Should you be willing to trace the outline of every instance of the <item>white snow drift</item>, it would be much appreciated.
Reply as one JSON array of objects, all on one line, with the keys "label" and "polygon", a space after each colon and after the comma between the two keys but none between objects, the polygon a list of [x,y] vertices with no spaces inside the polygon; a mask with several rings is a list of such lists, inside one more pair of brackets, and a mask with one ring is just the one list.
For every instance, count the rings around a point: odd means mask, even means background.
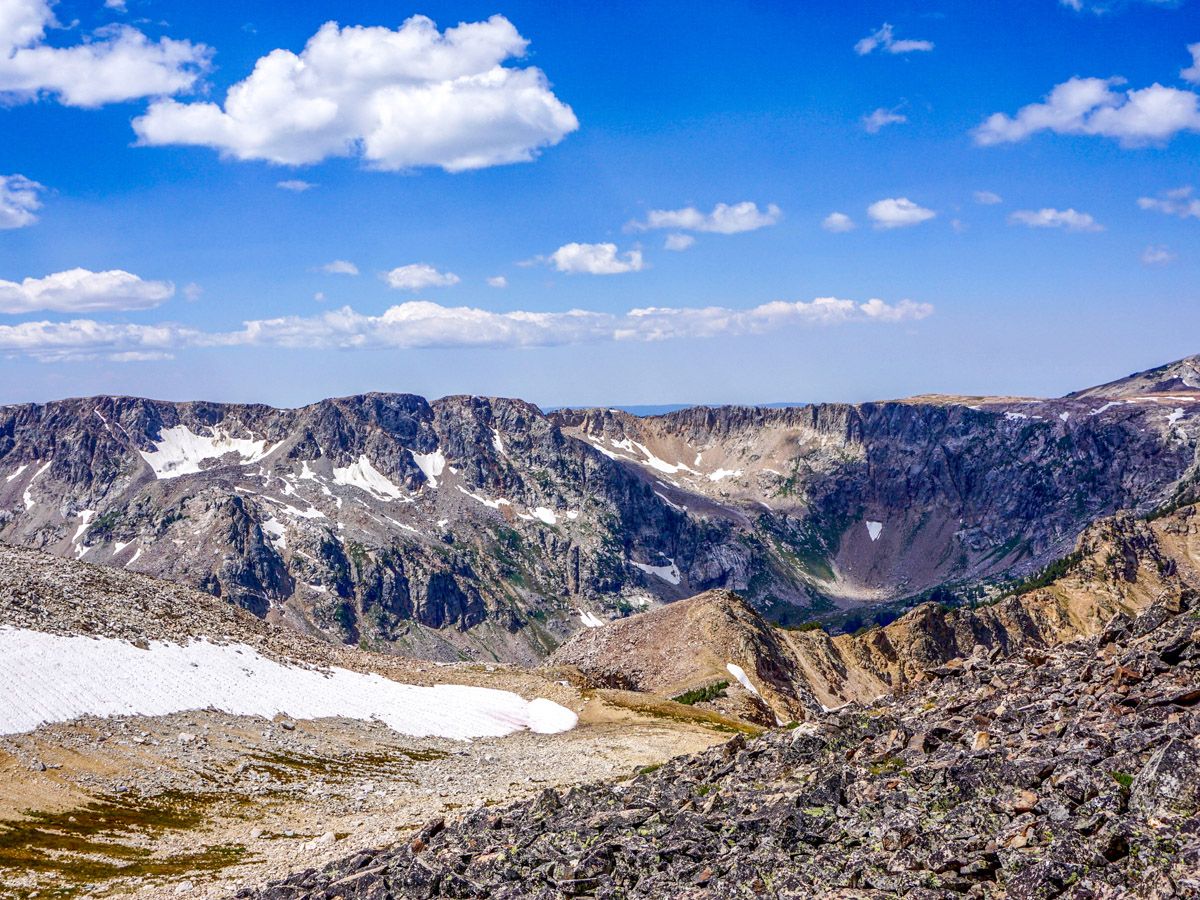
[{"label": "white snow drift", "polygon": [[526,700],[508,691],[457,685],[415,686],[335,667],[326,672],[273,662],[246,645],[217,645],[203,641],[185,645],[153,641],[146,650],[116,639],[53,635],[22,629],[4,628],[0,630],[0,735],[30,731],[45,723],[68,721],[80,716],[163,715],[186,710],[214,708],[231,714],[270,717],[282,714],[301,719],[336,717],[381,721],[397,732],[416,737],[435,736],[463,740],[486,736],[502,736],[525,729],[546,735],[573,729],[578,719],[572,711],[545,699]]},{"label": "white snow drift", "polygon": [[333,468],[333,477],[335,484],[354,486],[386,501],[403,498],[403,491],[376,469],[365,455],[361,455],[351,466]]},{"label": "white snow drift", "polygon": [[138,451],[144,460],[150,465],[158,479],[167,479],[200,472],[202,463],[208,460],[219,459],[229,453],[237,454],[243,464],[258,462],[275,449],[275,445],[269,446],[266,440],[236,438],[215,429],[211,435],[198,435],[184,425],[161,429],[160,438],[153,451]]}]

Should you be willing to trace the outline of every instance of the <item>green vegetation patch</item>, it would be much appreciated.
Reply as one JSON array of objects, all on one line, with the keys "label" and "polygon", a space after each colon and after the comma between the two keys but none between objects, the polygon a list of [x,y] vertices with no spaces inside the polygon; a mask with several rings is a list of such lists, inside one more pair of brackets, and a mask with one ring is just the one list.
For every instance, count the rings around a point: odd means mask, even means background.
[{"label": "green vegetation patch", "polygon": [[[25,820],[0,824],[0,872],[45,876],[46,883],[14,896],[70,898],[83,889],[92,890],[96,883],[121,878],[168,878],[193,873],[214,871],[247,861],[249,851],[237,844],[195,845],[196,849],[167,856],[159,856],[146,846],[148,840],[164,833],[190,830],[204,825],[209,807],[225,798],[220,795],[168,792],[153,797],[117,796],[97,799],[83,806],[61,812],[27,811]],[[0,873],[0,884],[6,880]]]},{"label": "green vegetation patch", "polygon": [[671,698],[674,702],[689,706],[708,701],[725,696],[730,683],[726,680],[721,680],[699,688],[690,690],[682,694]]}]

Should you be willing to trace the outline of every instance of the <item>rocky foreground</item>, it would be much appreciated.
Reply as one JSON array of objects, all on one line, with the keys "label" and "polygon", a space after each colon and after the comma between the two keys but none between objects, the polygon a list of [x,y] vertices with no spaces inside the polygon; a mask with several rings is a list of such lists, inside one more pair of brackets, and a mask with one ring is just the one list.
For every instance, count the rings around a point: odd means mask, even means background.
[{"label": "rocky foreground", "polygon": [[403,845],[358,853],[333,865],[237,895],[245,900],[428,898],[689,897],[987,897],[1032,898],[1200,897],[1200,597],[1191,592],[1156,603],[1135,619],[1119,615],[1096,637],[1004,659],[982,648],[933,672],[934,680],[911,693],[833,712],[798,726],[749,741],[740,736],[698,756],[673,761],[628,780],[542,793],[537,799],[502,808],[479,808],[454,823],[435,818]]}]

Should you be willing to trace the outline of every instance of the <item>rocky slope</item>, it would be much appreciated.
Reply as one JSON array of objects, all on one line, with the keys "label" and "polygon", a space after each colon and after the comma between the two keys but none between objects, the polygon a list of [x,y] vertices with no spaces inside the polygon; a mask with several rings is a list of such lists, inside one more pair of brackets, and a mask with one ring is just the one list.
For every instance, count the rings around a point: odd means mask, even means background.
[{"label": "rocky slope", "polygon": [[[324,401],[301,409],[104,397],[0,408],[0,541],[163,577],[201,589],[262,615],[335,640],[441,659],[480,658],[530,662],[544,657],[586,620],[602,621],[712,588],[735,589],[776,620],[796,623],[836,609],[910,598],[938,588],[972,596],[984,582],[1026,575],[1067,552],[1088,522],[1127,507],[1143,512],[1169,502],[1196,478],[1200,391],[1185,392],[1191,360],[1176,365],[1182,375],[1123,383],[1119,400],[1091,393],[1052,401],[944,397],[857,405],[820,404],[798,409],[695,409],[640,419],[607,409],[546,414],[521,401],[452,396],[432,403],[410,395],[368,395]],[[1178,382],[1178,393],[1137,392]]]},{"label": "rocky slope", "polygon": [[[631,688],[667,698],[727,681],[732,697],[703,698],[698,705],[734,713],[753,720],[753,701],[758,700],[780,721],[803,721],[821,710],[854,701],[864,702],[920,684],[981,648],[992,656],[1006,656],[1027,648],[1043,649],[1098,633],[1116,615],[1138,615],[1155,602],[1181,603],[1200,594],[1200,514],[1192,505],[1149,521],[1125,513],[1099,521],[1083,533],[1074,552],[1054,568],[1056,577],[1041,586],[1030,585],[989,605],[954,609],[928,602],[886,626],[833,636],[819,629],[792,630],[773,627],[730,592],[712,592],[577,634],[553,655],[551,663],[574,667],[595,686]],[[746,675],[752,688],[739,690],[730,663]]]},{"label": "rocky slope", "polygon": [[724,746],[625,780],[557,791],[505,808],[479,808],[452,822],[437,816],[407,840],[389,849],[363,851],[322,869],[310,869],[268,886],[239,893],[246,900],[363,900],[367,898],[756,897],[789,898],[1047,898],[1200,897],[1200,627],[1200,610],[1191,594],[1153,602],[1139,617],[1117,616],[1096,636],[1004,659],[983,645],[912,692],[842,709],[749,742],[740,736]]}]

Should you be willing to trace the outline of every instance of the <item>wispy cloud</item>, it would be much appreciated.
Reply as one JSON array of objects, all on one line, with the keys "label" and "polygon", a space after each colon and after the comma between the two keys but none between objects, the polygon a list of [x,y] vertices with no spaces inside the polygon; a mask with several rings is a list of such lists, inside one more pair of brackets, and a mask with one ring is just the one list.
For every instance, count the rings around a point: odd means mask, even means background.
[{"label": "wispy cloud", "polygon": [[896,324],[923,320],[934,313],[932,304],[903,300],[893,305],[876,298],[864,302],[829,297],[797,302],[775,301],[745,310],[722,307],[654,307],[634,309],[622,314],[574,309],[564,312],[513,311],[497,312],[471,307],[448,307],[426,301],[413,301],[391,307],[380,315],[363,315],[348,307],[312,316],[293,316],[247,321],[239,331],[207,332],[173,324],[144,325],[103,323],[86,319],[63,322],[30,322],[0,327],[0,353],[16,353],[47,361],[139,354],[165,354],[188,348],[221,347],[273,347],[299,349],[531,348],[606,342],[642,342],[764,334],[789,328],[862,324]]},{"label": "wispy cloud", "polygon": [[350,261],[340,259],[336,259],[319,267],[319,271],[328,274],[355,276],[359,275],[359,270],[356,264]]},{"label": "wispy cloud", "polygon": [[19,174],[0,176],[0,230],[22,228],[37,222],[36,211],[41,208],[40,195],[44,190],[42,185]]},{"label": "wispy cloud", "polygon": [[1138,202],[1139,208],[1182,218],[1200,218],[1200,198],[1193,196],[1194,189],[1190,185],[1164,192],[1157,197],[1139,197]]},{"label": "wispy cloud", "polygon": [[876,134],[888,125],[908,123],[907,117],[899,112],[899,108],[891,109],[880,107],[862,119],[863,125],[866,131],[871,134]]},{"label": "wispy cloud", "polygon": [[1177,258],[1176,254],[1164,245],[1153,245],[1145,247],[1140,257],[1142,263],[1147,266],[1156,266],[1168,264]]},{"label": "wispy cloud", "polygon": [[1072,208],[1061,210],[1050,208],[1043,208],[1039,210],[1021,210],[1013,212],[1009,217],[1010,224],[1018,224],[1033,228],[1048,228],[1079,232],[1097,232],[1105,230],[1090,214],[1078,212]]},{"label": "wispy cloud", "polygon": [[913,52],[926,52],[934,50],[934,44],[926,40],[904,40],[895,38],[893,25],[885,22],[879,29],[857,42],[854,48],[856,53],[861,56],[868,55],[878,49],[890,54],[903,54]]},{"label": "wispy cloud", "polygon": [[1000,204],[1004,201],[1001,196],[991,191],[982,190],[975,192],[973,196],[976,203],[983,205],[995,205]]},{"label": "wispy cloud", "polygon": [[652,210],[647,213],[645,220],[632,222],[627,226],[632,230],[646,230],[663,229],[724,234],[733,234],[753,231],[776,224],[782,216],[780,208],[774,204],[768,204],[765,209],[760,209],[754,201],[744,201],[735,204],[717,203],[711,212],[705,213],[693,207],[670,210]]},{"label": "wispy cloud", "polygon": [[277,182],[277,187],[283,190],[296,193],[302,193],[313,189],[318,186],[314,183],[299,179],[285,179]]}]

